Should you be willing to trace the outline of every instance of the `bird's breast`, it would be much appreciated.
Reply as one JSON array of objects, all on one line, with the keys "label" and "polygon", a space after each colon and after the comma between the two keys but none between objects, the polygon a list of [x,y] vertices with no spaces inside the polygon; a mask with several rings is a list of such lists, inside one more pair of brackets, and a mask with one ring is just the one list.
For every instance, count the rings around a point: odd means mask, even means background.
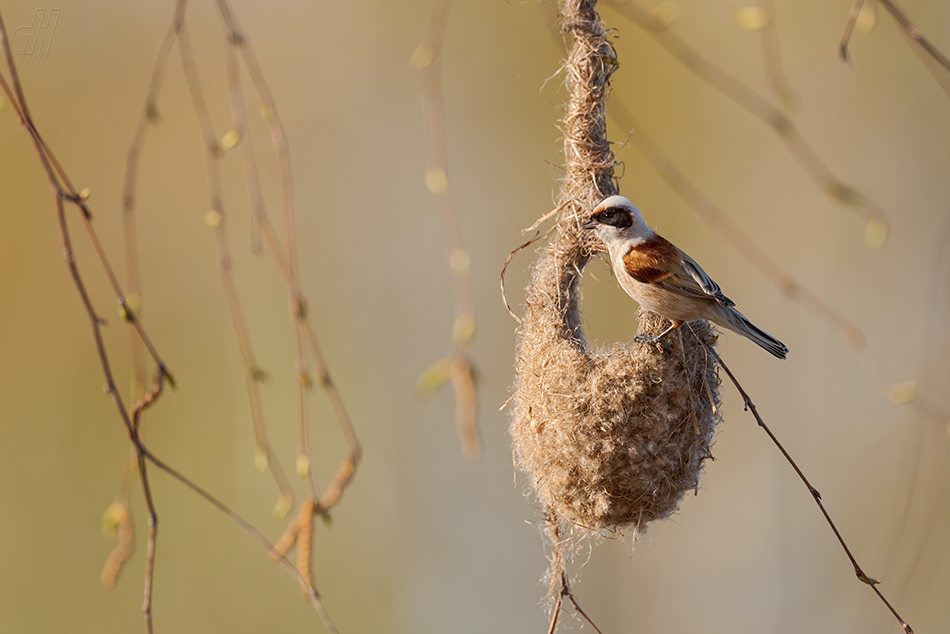
[{"label": "bird's breast", "polygon": [[622,267],[621,261],[621,268],[613,267],[619,282],[624,291],[644,309],[657,314],[672,321],[690,321],[701,318],[699,303],[695,300],[662,288],[654,284],[639,282],[628,274]]}]

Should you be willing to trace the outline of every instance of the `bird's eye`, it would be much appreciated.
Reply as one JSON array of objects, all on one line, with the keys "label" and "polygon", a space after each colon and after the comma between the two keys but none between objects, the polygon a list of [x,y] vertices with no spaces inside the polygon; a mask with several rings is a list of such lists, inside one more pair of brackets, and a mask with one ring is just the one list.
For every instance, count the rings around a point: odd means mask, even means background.
[{"label": "bird's eye", "polygon": [[621,229],[628,227],[632,224],[632,219],[628,211],[622,208],[612,207],[601,211],[596,214],[597,221],[603,224],[609,225]]}]

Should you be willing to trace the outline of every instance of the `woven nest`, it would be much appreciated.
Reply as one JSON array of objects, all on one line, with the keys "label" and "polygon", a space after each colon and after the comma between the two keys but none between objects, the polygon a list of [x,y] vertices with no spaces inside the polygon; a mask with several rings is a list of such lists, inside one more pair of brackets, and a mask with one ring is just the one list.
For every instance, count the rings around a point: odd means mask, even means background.
[{"label": "woven nest", "polygon": [[[706,321],[693,322],[666,337],[667,349],[641,344],[617,345],[605,352],[590,351],[578,326],[577,281],[582,267],[570,264],[571,255],[584,249],[567,232],[549,246],[535,270],[520,336],[517,362],[518,382],[511,429],[518,465],[530,478],[534,490],[548,513],[577,527],[603,532],[631,526],[638,532],[649,523],[672,515],[686,491],[697,489],[704,460],[709,458],[718,407],[718,376],[705,342],[714,337]],[[668,323],[651,313],[641,313],[640,331],[658,335]]]}]

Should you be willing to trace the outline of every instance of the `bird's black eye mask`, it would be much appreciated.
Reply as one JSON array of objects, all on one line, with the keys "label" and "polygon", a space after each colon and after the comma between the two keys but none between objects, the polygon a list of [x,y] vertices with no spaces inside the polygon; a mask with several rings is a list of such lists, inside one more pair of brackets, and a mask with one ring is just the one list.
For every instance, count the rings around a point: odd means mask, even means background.
[{"label": "bird's black eye mask", "polygon": [[617,207],[610,207],[599,212],[593,215],[593,219],[598,223],[610,225],[622,229],[631,226],[633,221],[630,213],[625,209]]}]

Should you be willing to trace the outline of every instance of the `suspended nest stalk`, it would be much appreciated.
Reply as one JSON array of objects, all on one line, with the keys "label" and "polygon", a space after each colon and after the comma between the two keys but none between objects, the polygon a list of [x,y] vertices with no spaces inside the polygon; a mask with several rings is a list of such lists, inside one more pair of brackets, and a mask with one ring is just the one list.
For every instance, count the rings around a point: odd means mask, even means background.
[{"label": "suspended nest stalk", "polygon": [[[570,97],[562,124],[567,172],[560,191],[558,220],[548,245],[540,252],[527,293],[525,313],[518,333],[517,376],[511,429],[516,457],[544,508],[554,549],[551,574],[552,591],[562,584],[564,565],[561,548],[570,535],[604,534],[631,527],[636,534],[653,521],[670,517],[687,491],[697,489],[703,462],[709,457],[719,403],[717,371],[706,344],[716,336],[705,321],[692,322],[666,338],[668,349],[639,344],[618,344],[605,351],[590,350],[581,327],[579,285],[584,267],[602,245],[581,227],[598,201],[619,192],[612,176],[615,162],[606,137],[605,107],[609,78],[617,68],[617,55],[591,0],[562,0],[561,9],[564,35],[572,39],[564,69]],[[639,331],[656,335],[669,323],[651,313],[641,313]]]}]

